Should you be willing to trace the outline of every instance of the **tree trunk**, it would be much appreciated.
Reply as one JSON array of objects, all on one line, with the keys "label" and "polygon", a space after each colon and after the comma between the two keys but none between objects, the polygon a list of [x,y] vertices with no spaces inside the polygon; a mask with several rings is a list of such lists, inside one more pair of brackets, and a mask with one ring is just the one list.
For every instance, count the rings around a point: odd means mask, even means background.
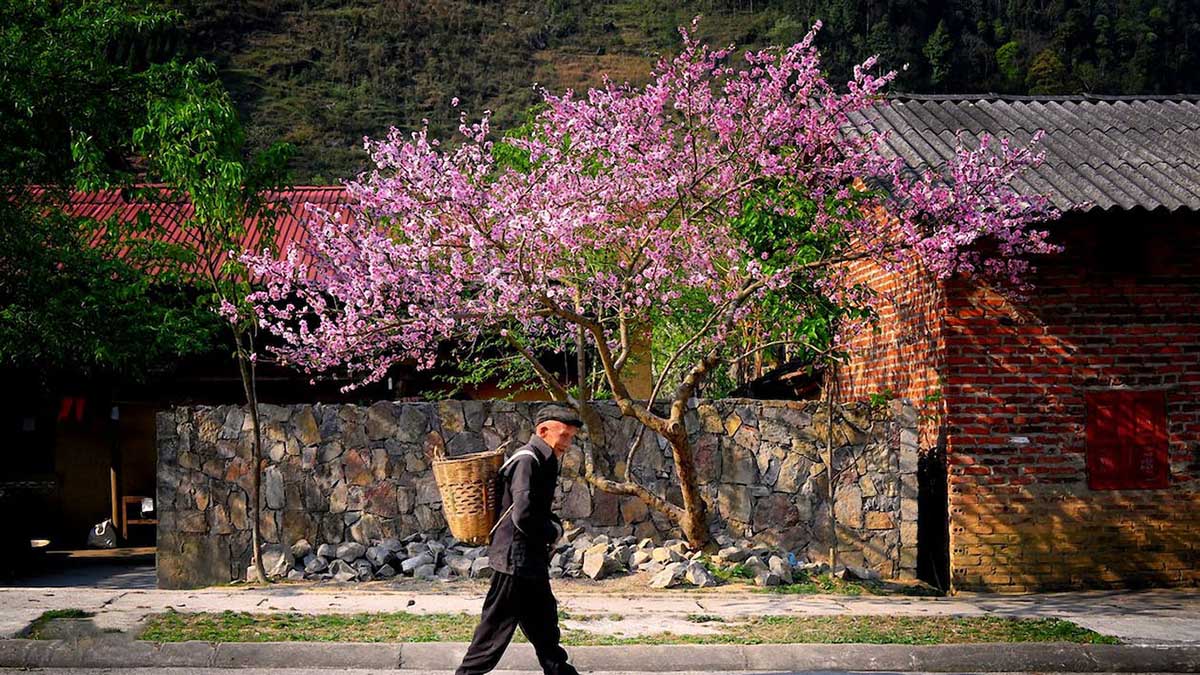
[{"label": "tree trunk", "polygon": [[[696,487],[694,464],[684,437],[684,453],[691,485],[683,489],[685,507],[681,508],[637,483],[632,477],[626,480],[613,480],[605,477],[597,470],[595,454],[597,448],[605,448],[606,439],[603,428],[603,418],[590,403],[580,401],[579,412],[588,430],[589,438],[589,449],[584,451],[584,478],[597,489],[614,494],[638,498],[650,508],[664,515],[679,527],[691,545],[698,548],[708,543],[706,507]],[[699,511],[687,509],[689,503],[699,504]]]},{"label": "tree trunk", "polygon": [[586,476],[594,473],[596,460],[595,454],[597,450],[606,448],[606,436],[603,425],[603,418],[586,399],[580,399],[578,410],[588,432],[589,448],[583,451],[585,463],[584,467]]},{"label": "tree trunk", "polygon": [[[682,508],[638,485],[631,475],[625,481],[615,481],[604,478],[596,471],[595,450],[605,448],[606,439],[603,429],[603,418],[591,404],[580,400],[579,413],[589,431],[590,451],[585,452],[585,476],[592,485],[607,492],[636,497],[642,500],[650,508],[662,513],[678,526],[691,547],[696,550],[702,550],[710,544],[707,508],[699,489],[693,452],[685,431],[667,437],[680,483],[683,503]],[[632,462],[634,454],[627,461]]]},{"label": "tree trunk", "polygon": [[685,432],[668,437],[681,489],[683,504],[683,518],[679,524],[690,546],[696,550],[702,550],[710,544],[710,536],[708,528],[707,506],[703,499],[699,489],[693,452]]},{"label": "tree trunk", "polygon": [[829,526],[830,545],[829,552],[829,564],[831,571],[835,571],[837,566],[838,551],[836,510],[835,506],[836,492],[834,468],[833,433],[833,399],[831,387],[827,384],[826,405],[826,423],[827,427],[826,444],[827,499],[830,511]]},{"label": "tree trunk", "polygon": [[251,528],[251,562],[250,575],[257,578],[248,579],[259,583],[269,583],[262,561],[261,520],[261,491],[262,463],[261,431],[258,413],[256,390],[251,362],[242,342],[243,336],[239,330],[235,334],[239,370],[252,424],[251,473],[251,493],[247,500],[250,507],[249,517]]},{"label": "tree trunk", "polygon": [[[644,427],[641,432],[650,431],[666,438],[671,447],[677,473],[680,481],[683,504],[682,508],[672,503],[662,495],[653,492],[637,482],[632,475],[632,464],[635,454],[631,449],[625,461],[625,478],[615,480],[606,476],[618,468],[608,461],[607,440],[603,424],[603,418],[590,402],[590,390],[586,383],[587,362],[585,354],[586,336],[581,325],[575,336],[579,374],[579,397],[572,397],[535,358],[529,351],[516,345],[522,354],[534,367],[543,381],[555,394],[554,399],[570,403],[575,407],[588,431],[589,442],[587,448],[583,449],[584,465],[583,477],[594,487],[608,493],[639,498],[650,508],[664,515],[679,527],[690,546],[700,551],[710,544],[707,509],[699,490],[693,453],[687,438],[687,434],[681,423],[656,428],[639,421]],[[616,392],[619,388],[609,372],[610,384]],[[634,419],[639,419],[623,407],[623,413]],[[597,458],[597,451],[605,453]]]}]

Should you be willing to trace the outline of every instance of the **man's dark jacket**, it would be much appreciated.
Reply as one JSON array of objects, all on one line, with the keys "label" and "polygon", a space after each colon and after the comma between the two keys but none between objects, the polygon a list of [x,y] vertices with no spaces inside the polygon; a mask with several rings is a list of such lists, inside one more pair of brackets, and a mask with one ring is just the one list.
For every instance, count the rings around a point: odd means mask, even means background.
[{"label": "man's dark jacket", "polygon": [[[515,458],[502,470],[501,477],[505,485],[500,510],[503,515],[512,506],[511,512],[504,516],[492,536],[489,551],[489,563],[493,570],[518,576],[547,578],[551,551],[562,531],[561,521],[551,511],[558,474],[559,462],[552,449],[535,434],[528,443],[515,451],[511,456]],[[532,450],[535,456],[517,455],[522,450]]]}]

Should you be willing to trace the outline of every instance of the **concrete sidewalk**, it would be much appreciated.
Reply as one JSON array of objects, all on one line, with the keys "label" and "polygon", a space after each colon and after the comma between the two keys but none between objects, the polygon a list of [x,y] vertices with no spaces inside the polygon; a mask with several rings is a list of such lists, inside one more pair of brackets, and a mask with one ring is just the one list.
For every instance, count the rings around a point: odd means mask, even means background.
[{"label": "concrete sidewalk", "polygon": [[[962,593],[953,597],[805,595],[778,595],[723,589],[654,591],[650,589],[610,591],[601,586],[579,590],[556,585],[561,608],[571,614],[614,617],[577,626],[596,632],[622,632],[629,635],[703,625],[685,621],[688,614],[708,614],[730,619],[768,615],[942,615],[1062,618],[1134,645],[1200,645],[1200,589],[1068,592],[1019,595]],[[46,610],[73,608],[94,612],[97,628],[131,632],[148,615],[172,609],[183,612],[220,611],[326,613],[393,612],[477,614],[482,604],[484,586],[449,584],[406,591],[403,587],[373,585],[343,586],[300,584],[280,584],[265,588],[223,587],[184,591],[86,588],[0,588],[0,637],[15,637]]]},{"label": "concrete sidewalk", "polygon": [[[1200,673],[1200,646],[1087,645],[1064,643],[1021,643],[1015,644],[900,645],[844,644],[702,645],[642,645],[570,647],[571,662],[582,671],[701,672],[775,671],[1012,672],[1132,672]],[[122,635],[98,638],[74,641],[42,640],[0,640],[0,667],[19,668],[288,668],[302,664],[310,670],[398,670],[424,672],[451,670],[461,661],[466,643],[416,643],[394,644],[339,643],[213,643],[196,642],[156,644],[132,640]],[[538,670],[536,658],[529,644],[513,644],[498,667],[510,670]]]}]

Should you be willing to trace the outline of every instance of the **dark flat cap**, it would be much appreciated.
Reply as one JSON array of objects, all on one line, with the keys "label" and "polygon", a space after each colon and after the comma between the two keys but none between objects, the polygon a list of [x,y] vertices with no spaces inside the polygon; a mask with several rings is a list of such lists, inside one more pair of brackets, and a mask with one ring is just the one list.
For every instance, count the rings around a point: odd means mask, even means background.
[{"label": "dark flat cap", "polygon": [[535,417],[535,425],[548,421],[556,421],[582,429],[584,423],[573,408],[561,405],[549,405],[541,407]]}]

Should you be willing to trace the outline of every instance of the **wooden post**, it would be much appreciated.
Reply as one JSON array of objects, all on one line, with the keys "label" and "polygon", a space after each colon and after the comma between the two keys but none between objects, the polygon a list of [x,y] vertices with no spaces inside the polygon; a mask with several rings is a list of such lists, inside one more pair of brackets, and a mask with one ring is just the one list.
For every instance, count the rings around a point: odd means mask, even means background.
[{"label": "wooden post", "polygon": [[112,520],[114,528],[122,528],[122,523],[124,516],[120,492],[120,451],[118,441],[118,425],[117,410],[114,406],[109,418],[110,448],[110,492],[112,512]]}]

